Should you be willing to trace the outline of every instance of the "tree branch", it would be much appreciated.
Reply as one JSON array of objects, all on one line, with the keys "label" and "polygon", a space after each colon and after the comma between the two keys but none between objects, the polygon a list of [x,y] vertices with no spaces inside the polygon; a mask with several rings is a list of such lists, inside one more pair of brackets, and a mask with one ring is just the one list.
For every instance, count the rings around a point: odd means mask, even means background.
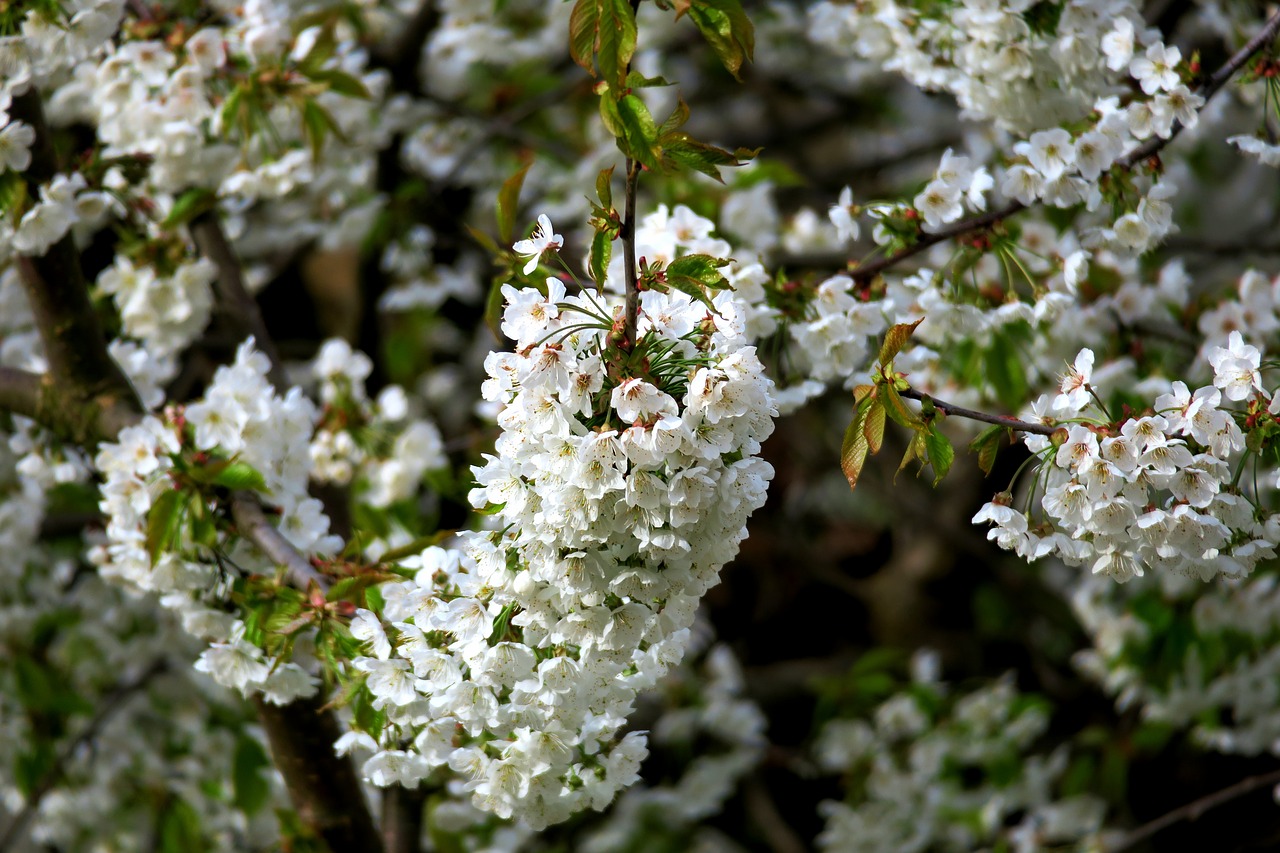
[{"label": "tree branch", "polygon": [[[91,301],[72,234],[68,233],[40,257],[17,256],[17,266],[42,339],[51,374],[73,385],[85,397],[111,389],[122,390],[137,400],[131,385],[108,354],[106,340]],[[15,98],[10,111],[13,118],[31,125],[36,132],[31,151],[31,164],[24,174],[29,194],[35,198],[42,186],[58,174],[59,168],[38,92],[33,87],[24,94]]]},{"label": "tree branch", "polygon": [[43,799],[52,789],[81,746],[92,740],[115,713],[121,709],[129,698],[143,688],[154,678],[168,669],[166,661],[162,658],[152,663],[145,671],[131,680],[118,685],[100,704],[97,711],[76,737],[66,743],[56,756],[52,765],[36,784],[26,799],[21,809],[0,837],[0,853],[8,853],[22,840]]},{"label": "tree branch", "polygon": [[931,402],[935,408],[947,415],[978,421],[1009,428],[1011,430],[1051,436],[1059,427],[1045,424],[1039,424],[1023,421],[1010,416],[994,415],[948,403],[912,388],[898,392],[901,397],[922,402]]},{"label": "tree branch", "polygon": [[620,237],[623,243],[624,255],[623,259],[626,297],[624,327],[624,344],[628,349],[636,345],[639,304],[639,293],[637,275],[637,263],[635,243],[635,213],[637,188],[640,163],[627,158],[624,209],[624,219],[620,232]]},{"label": "tree branch", "polygon": [[276,564],[284,567],[290,584],[305,591],[313,584],[325,591],[330,587],[330,580],[315,569],[307,558],[269,521],[255,496],[246,492],[235,492],[231,499],[232,516],[241,535],[260,549]]},{"label": "tree branch", "polygon": [[215,211],[211,210],[199,214],[190,225],[191,236],[201,254],[215,265],[217,272],[215,283],[216,309],[218,320],[240,340],[253,335],[256,347],[269,358],[271,366],[268,378],[277,389],[283,391],[287,385],[274,342],[269,334],[257,302],[244,284],[241,264],[225,235]]},{"label": "tree branch", "polygon": [[[1026,209],[1027,205],[1014,201],[1002,208],[960,221],[933,233],[922,233],[916,242],[894,254],[856,267],[847,273],[856,281],[865,282],[881,272],[944,241],[986,229]],[[1259,32],[1234,54],[1200,87],[1197,93],[1204,98],[1206,104],[1257,53],[1275,38],[1280,29],[1280,11],[1269,19]],[[1168,138],[1153,137],[1113,162],[1112,167],[1129,169],[1157,153],[1176,138],[1185,127],[1179,122],[1175,122]]]},{"label": "tree branch", "polygon": [[385,853],[419,853],[421,846],[421,834],[427,795],[427,789],[423,787],[412,789],[399,785],[393,785],[382,790],[382,803],[381,826]]},{"label": "tree branch", "polygon": [[1209,811],[1262,788],[1273,786],[1280,783],[1280,770],[1265,774],[1250,776],[1228,787],[1200,798],[1143,825],[1128,833],[1114,846],[1108,849],[1108,853],[1118,853],[1128,850],[1161,831],[1183,821],[1195,821]]},{"label": "tree branch", "polygon": [[303,822],[319,834],[333,853],[356,851],[363,853],[382,853],[383,845],[375,827],[363,790],[350,759],[334,756],[333,745],[341,734],[334,712],[325,710],[322,697],[295,700],[287,706],[276,706],[259,695],[252,699],[267,736],[275,765],[281,771],[294,806]]}]

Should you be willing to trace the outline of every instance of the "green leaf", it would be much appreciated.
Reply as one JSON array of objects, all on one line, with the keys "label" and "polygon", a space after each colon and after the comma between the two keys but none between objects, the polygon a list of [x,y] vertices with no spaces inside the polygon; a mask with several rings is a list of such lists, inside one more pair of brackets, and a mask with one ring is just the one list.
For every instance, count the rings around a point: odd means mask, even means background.
[{"label": "green leaf", "polygon": [[502,342],[507,340],[501,330],[501,325],[503,313],[503,296],[501,288],[504,283],[500,277],[491,282],[489,293],[486,300],[484,311],[484,318],[485,322],[497,341]]},{"label": "green leaf", "polygon": [[269,766],[269,760],[261,745],[251,737],[241,735],[237,740],[233,756],[232,774],[234,803],[236,807],[250,817],[257,812],[268,802],[270,794],[269,784],[262,771]]},{"label": "green leaf", "polygon": [[912,460],[925,458],[927,455],[927,447],[925,443],[925,432],[917,432],[914,435],[895,474],[900,473]]},{"label": "green leaf", "polygon": [[682,97],[678,97],[676,108],[672,113],[664,122],[660,129],[661,134],[665,135],[669,133],[673,133],[687,122],[690,116],[690,110],[687,104]]},{"label": "green leaf", "polygon": [[525,179],[532,164],[532,159],[504,181],[499,191],[497,199],[497,219],[500,239],[504,245],[511,245],[514,235],[514,224],[518,209],[519,196]]},{"label": "green leaf", "polygon": [[[616,104],[618,121],[621,132],[618,136],[619,144],[624,154],[638,161],[653,171],[660,168],[659,152],[657,143],[658,133],[657,127],[645,103],[637,95],[629,94],[619,99]],[[610,101],[611,97],[605,96],[601,101]]]},{"label": "green leaf", "polygon": [[216,485],[235,490],[242,490],[265,491],[267,487],[263,474],[251,465],[242,461],[234,461],[227,465],[214,477],[212,482]]},{"label": "green leaf", "polygon": [[1007,428],[996,425],[992,425],[983,430],[969,445],[969,450],[977,455],[979,467],[986,475],[990,475],[997,455],[1001,439]]},{"label": "green leaf", "polygon": [[686,277],[711,290],[721,290],[732,289],[727,280],[718,270],[730,264],[730,260],[703,254],[688,254],[674,260],[665,268],[668,278],[673,276]]},{"label": "green leaf", "polygon": [[321,31],[313,45],[306,55],[298,65],[298,70],[310,77],[316,72],[321,70],[324,64],[335,55],[337,46],[336,30],[332,24],[319,27]]},{"label": "green leaf", "polygon": [[1017,409],[1024,401],[1028,392],[1028,386],[1024,363],[1012,341],[1004,334],[993,335],[990,347],[984,353],[985,378],[1003,406],[1009,409]]},{"label": "green leaf", "polygon": [[939,430],[937,424],[933,422],[924,434],[924,441],[929,461],[935,473],[934,482],[935,486],[945,477],[954,462],[955,452],[951,442]]},{"label": "green leaf", "polygon": [[352,74],[336,69],[325,69],[311,72],[308,75],[311,80],[326,84],[329,90],[348,97],[367,100],[371,98],[371,94],[363,82]]},{"label": "green leaf", "polygon": [[590,275],[599,288],[603,288],[612,254],[612,238],[606,231],[596,231],[592,241],[589,262]]},{"label": "green leaf", "polygon": [[880,388],[880,393],[885,403],[889,417],[901,426],[917,430],[923,428],[923,422],[916,414],[906,407],[898,391],[889,383],[885,383]]},{"label": "green leaf", "polygon": [[601,207],[607,210],[613,208],[612,191],[612,178],[615,166],[611,166],[606,169],[601,170],[596,179],[596,188],[597,194]]},{"label": "green leaf", "polygon": [[28,196],[27,184],[21,173],[9,169],[0,175],[0,213],[11,215],[15,220],[22,211]]},{"label": "green leaf", "polygon": [[219,124],[224,134],[233,128],[239,129],[244,137],[249,135],[248,120],[246,106],[246,99],[249,84],[243,82],[228,94],[221,105],[219,116]]},{"label": "green leaf", "polygon": [[600,14],[600,0],[578,0],[570,13],[570,53],[572,60],[595,77],[593,58],[596,48]]},{"label": "green leaf", "polygon": [[159,819],[159,853],[201,853],[207,849],[201,833],[199,817],[195,810],[183,800],[175,799],[169,802],[168,806]]},{"label": "green leaf", "polygon": [[871,403],[868,409],[863,428],[870,454],[878,453],[883,443],[886,421],[886,414],[885,405],[878,396]]},{"label": "green leaf", "polygon": [[740,0],[695,0],[688,8],[688,15],[694,22],[725,67],[736,79],[741,80],[740,70],[743,63],[753,58],[754,44],[754,27],[742,7]]},{"label": "green leaf", "polygon": [[341,136],[341,130],[331,113],[312,99],[307,99],[302,102],[302,117],[304,130],[314,160],[319,161],[327,137],[331,132],[336,136]]},{"label": "green leaf", "polygon": [[923,322],[923,318],[910,324],[899,324],[894,326],[887,332],[879,354],[879,362],[882,367],[886,366],[895,358],[919,324]]},{"label": "green leaf", "polygon": [[578,0],[570,14],[570,53],[573,61],[595,76],[598,66],[599,76],[612,85],[625,88],[629,65],[635,53],[637,33],[635,14],[628,0]]},{"label": "green leaf", "polygon": [[863,428],[870,405],[865,402],[855,408],[854,415],[844,436],[841,453],[841,467],[851,488],[855,488],[862,471],[870,446]]},{"label": "green leaf", "polygon": [[189,223],[201,214],[213,209],[217,202],[217,197],[214,191],[203,187],[194,187],[185,191],[176,199],[170,212],[160,226],[165,229],[172,229]]},{"label": "green leaf", "polygon": [[[680,168],[697,171],[723,183],[719,170],[720,166],[741,166],[744,161],[735,153],[698,141],[679,130],[661,134],[658,140],[665,167],[670,171]],[[741,152],[753,157],[757,151],[747,151]]]},{"label": "green leaf", "polygon": [[172,548],[178,539],[190,494],[180,489],[171,489],[162,493],[153,504],[147,515],[146,544],[151,563],[155,564],[160,554]]}]

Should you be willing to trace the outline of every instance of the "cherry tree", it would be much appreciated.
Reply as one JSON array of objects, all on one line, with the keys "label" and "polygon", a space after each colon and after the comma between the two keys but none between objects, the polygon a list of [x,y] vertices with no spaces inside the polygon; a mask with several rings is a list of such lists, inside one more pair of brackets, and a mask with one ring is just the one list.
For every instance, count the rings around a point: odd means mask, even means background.
[{"label": "cherry tree", "polygon": [[[1280,399],[1275,378],[1280,278],[1274,268],[1280,12],[1264,4],[1052,0],[997,3],[572,0],[228,3],[22,0],[0,7],[0,531],[7,557],[0,565],[0,850],[623,850],[627,849],[930,850],[1132,849],[1178,822],[1280,782],[1264,756],[1280,754],[1276,548],[1280,543]],[[820,529],[907,529],[914,545],[970,550],[1005,592],[971,582],[978,646],[997,637],[1009,589],[1036,597],[1020,669],[994,673],[895,616],[903,597],[821,563],[811,576],[868,606],[868,641],[853,659],[806,645],[818,678],[777,689],[806,697],[805,730],[770,701],[773,682],[706,604],[771,547],[770,578],[792,577],[821,535]],[[1176,791],[1154,809],[1127,795],[1126,773],[1182,748],[1253,759],[1248,777],[1202,799]],[[1054,706],[1087,690],[1112,717],[1089,727]],[[793,635],[825,627],[796,601],[785,617]],[[791,796],[778,773],[820,786]]]}]

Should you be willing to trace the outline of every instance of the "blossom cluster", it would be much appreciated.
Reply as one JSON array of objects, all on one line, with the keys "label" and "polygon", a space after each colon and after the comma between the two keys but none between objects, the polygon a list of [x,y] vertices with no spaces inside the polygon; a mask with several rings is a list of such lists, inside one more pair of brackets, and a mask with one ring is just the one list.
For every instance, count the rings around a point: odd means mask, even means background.
[{"label": "blossom cluster", "polygon": [[[234,459],[260,474],[264,494],[281,511],[280,531],[299,551],[332,555],[341,545],[341,539],[328,533],[329,521],[319,501],[306,493],[310,462],[307,450],[316,416],[315,405],[296,388],[281,396],[267,383],[268,360],[247,341],[238,349],[234,363],[219,368],[203,399],[180,410],[168,409],[163,417],[151,416],[121,431],[116,441],[102,444],[94,464],[103,477],[101,509],[107,517],[106,540],[89,554],[102,576],[129,589],[156,594],[164,606],[180,615],[185,630],[212,643],[195,665],[220,683],[244,692],[263,691],[268,700],[282,704],[315,691],[316,680],[297,663],[267,660],[261,648],[245,639],[246,624],[219,605],[231,579],[224,575],[222,556],[234,565],[271,573],[271,563],[244,540],[201,535],[202,528],[213,530],[211,501],[190,487],[204,465],[226,466]],[[167,541],[155,541],[156,523],[148,517],[162,510],[173,513],[173,532]],[[182,509],[172,510],[173,495]]]},{"label": "blossom cluster", "polygon": [[1038,417],[1061,421],[1079,420],[1052,437],[1036,434],[1024,436],[1024,443],[1043,458],[1034,487],[1043,491],[1044,524],[1029,525],[1027,515],[1012,508],[1009,494],[984,506],[973,521],[996,523],[988,537],[1031,560],[1052,553],[1072,565],[1090,564],[1092,570],[1125,581],[1151,567],[1164,571],[1190,573],[1207,580],[1218,574],[1239,577],[1249,574],[1259,561],[1275,556],[1274,543],[1280,540],[1280,516],[1256,506],[1236,485],[1235,477],[1247,443],[1234,411],[1222,403],[1250,400],[1269,417],[1276,404],[1262,405],[1259,349],[1246,344],[1238,331],[1231,333],[1227,347],[1214,347],[1209,354],[1215,384],[1191,391],[1184,382],[1175,381],[1168,392],[1155,397],[1150,413],[1111,424],[1089,421],[1086,412],[1095,406],[1091,377],[1095,354],[1083,349],[1063,378],[1057,397],[1040,399],[1031,409]]},{"label": "blossom cluster", "polygon": [[746,517],[763,503],[772,468],[756,455],[772,428],[771,384],[747,339],[732,293],[718,294],[709,308],[683,294],[645,293],[635,344],[625,349],[611,336],[622,304],[590,290],[568,296],[559,279],[547,279],[544,290],[507,287],[503,331],[516,342],[516,352],[490,354],[484,396],[502,405],[496,453],[477,469],[472,505],[492,512],[500,532],[464,534],[461,552],[427,551],[414,580],[382,586],[383,612],[360,612],[351,630],[373,653],[355,661],[388,724],[364,772],[376,784],[416,784],[433,769],[448,764],[478,807],[541,828],[588,806],[600,809],[634,779],[646,738],[636,731],[615,742],[639,691],[653,685],[682,656],[698,601],[744,538]]},{"label": "blossom cluster", "polygon": [[320,385],[319,397],[325,408],[310,444],[313,481],[347,485],[358,480],[362,486],[358,498],[370,506],[382,509],[416,494],[426,471],[443,468],[447,463],[439,430],[431,421],[411,416],[409,398],[401,387],[389,384],[371,402],[364,385],[373,365],[369,358],[340,339],[331,339],[322,346],[311,368]]},{"label": "blossom cluster", "polygon": [[878,705],[868,718],[836,719],[823,726],[815,746],[817,761],[827,771],[843,774],[847,784],[846,800],[820,804],[828,822],[818,838],[818,848],[828,851],[965,851],[990,847],[1030,852],[1060,845],[1079,844],[1084,848],[1100,843],[1106,804],[1089,795],[1061,796],[1056,792],[1071,759],[1065,745],[1044,756],[1032,750],[1050,723],[1044,702],[1018,692],[1010,676],[964,694],[937,679],[937,662],[922,652],[914,660],[914,684]]}]

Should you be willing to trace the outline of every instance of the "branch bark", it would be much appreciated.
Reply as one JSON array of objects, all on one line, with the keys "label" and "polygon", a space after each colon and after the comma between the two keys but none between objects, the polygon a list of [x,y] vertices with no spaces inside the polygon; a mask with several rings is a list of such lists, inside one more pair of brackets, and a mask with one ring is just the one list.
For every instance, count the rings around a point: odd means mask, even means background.
[{"label": "branch bark", "polygon": [[[61,381],[71,383],[82,396],[89,397],[108,390],[124,391],[137,400],[131,385],[108,354],[105,336],[92,304],[72,235],[68,233],[39,257],[17,256],[17,266],[43,342],[51,373]],[[33,88],[14,99],[10,112],[13,118],[26,122],[36,131],[31,151],[31,165],[24,174],[30,195],[36,197],[41,187],[57,175],[59,168],[38,92]]]},{"label": "branch bark", "polygon": [[382,790],[382,802],[381,826],[385,853],[419,853],[421,846],[421,836],[427,793],[425,788],[410,789],[399,785],[394,785]]},{"label": "branch bark", "polygon": [[333,853],[360,851],[364,853],[382,853],[383,847],[352,761],[334,756],[333,743],[342,735],[333,712],[324,708],[322,697],[297,700],[286,706],[274,706],[259,695],[252,699],[267,736],[275,765],[281,771],[298,816],[323,839]]},{"label": "branch bark", "polygon": [[1051,435],[1060,427],[1028,422],[1009,416],[994,415],[952,404],[912,388],[898,392],[902,397],[922,402],[927,401],[931,402],[935,408],[947,415],[983,422],[1008,428],[1015,431],[1026,432],[1044,435]]},{"label": "branch bark", "polygon": [[[848,273],[855,281],[866,282],[881,272],[944,241],[986,229],[1026,209],[1027,205],[1014,201],[1002,208],[957,222],[936,232],[922,234],[916,242],[894,254],[853,268]],[[1274,39],[1280,30],[1280,12],[1278,12],[1239,50],[1211,75],[1196,92],[1205,99],[1205,104],[1255,55]],[[1176,138],[1185,127],[1176,121],[1168,138],[1153,137],[1118,159],[1111,166],[1129,169],[1155,155]]]},{"label": "branch bark", "polygon": [[640,163],[627,158],[624,209],[624,220],[622,224],[620,235],[623,245],[624,255],[623,259],[626,296],[624,326],[624,346],[629,349],[636,345],[639,304],[639,295],[635,238],[636,198]]}]

